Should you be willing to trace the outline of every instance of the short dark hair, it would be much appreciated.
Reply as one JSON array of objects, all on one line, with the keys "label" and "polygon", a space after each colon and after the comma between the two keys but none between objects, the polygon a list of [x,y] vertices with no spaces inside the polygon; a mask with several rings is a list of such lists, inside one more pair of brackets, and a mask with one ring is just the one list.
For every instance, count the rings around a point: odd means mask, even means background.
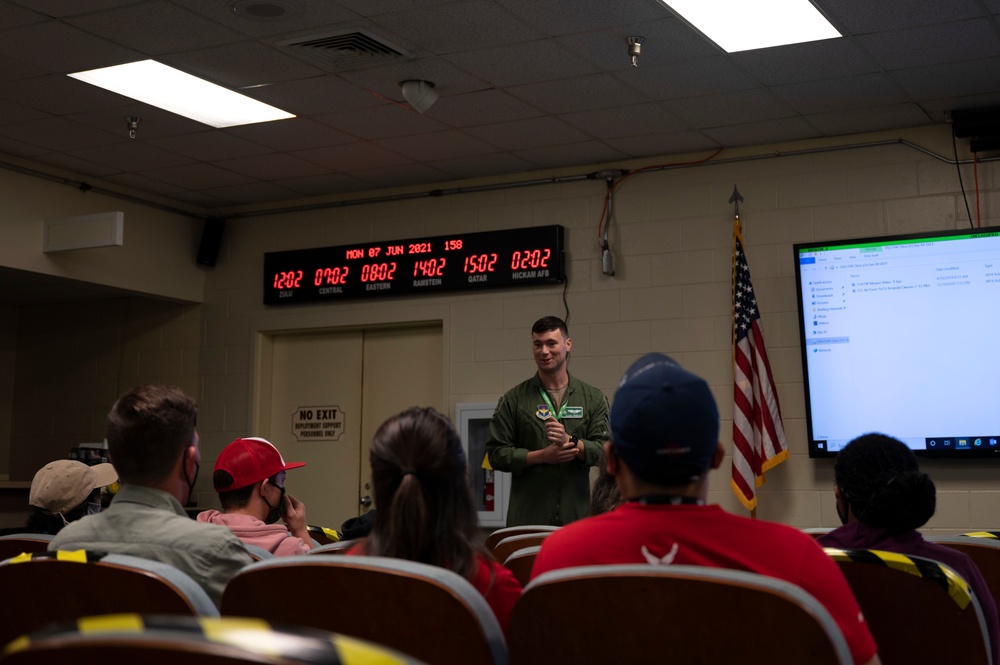
[{"label": "short dark hair", "polygon": [[933,481],[919,470],[915,454],[902,442],[885,434],[869,433],[856,438],[837,454],[835,462],[835,481],[843,497],[859,521],[872,527],[885,529],[891,533],[900,533],[921,527],[933,516],[936,506],[936,490]]},{"label": "short dark hair", "polygon": [[109,454],[122,483],[151,486],[158,484],[167,478],[179,458],[194,441],[198,405],[178,387],[152,384],[145,384],[133,388],[115,403],[107,417],[107,434]]},{"label": "short dark hair", "polygon": [[[224,512],[231,510],[245,507],[248,503],[254,489],[258,483],[255,483],[247,486],[231,490],[218,492],[220,503]],[[232,475],[228,472],[224,470],[216,470],[213,474],[213,484],[216,489],[220,487],[229,487],[234,481]]]},{"label": "short dark hair", "polygon": [[557,329],[561,331],[564,338],[568,338],[569,336],[567,324],[561,319],[555,316],[546,316],[537,320],[532,326],[531,331],[534,334],[539,334]]},{"label": "short dark hair", "polygon": [[[220,469],[213,472],[213,484],[217,491],[224,512],[245,507],[249,502],[253,492],[264,482],[262,480],[240,488],[224,491],[218,491],[218,487],[228,487],[234,482],[234,478],[229,472]],[[265,479],[276,485],[277,474]]]}]

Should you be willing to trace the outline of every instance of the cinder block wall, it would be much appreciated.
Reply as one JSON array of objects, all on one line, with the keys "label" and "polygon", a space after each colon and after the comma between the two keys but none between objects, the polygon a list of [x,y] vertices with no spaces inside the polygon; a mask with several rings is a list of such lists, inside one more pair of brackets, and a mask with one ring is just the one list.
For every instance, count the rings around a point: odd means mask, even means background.
[{"label": "cinder block wall", "polygon": [[[318,306],[264,308],[260,286],[263,252],[445,234],[459,229],[484,230],[548,224],[565,225],[569,282],[565,292],[573,349],[570,371],[611,395],[623,371],[638,355],[653,350],[665,352],[709,380],[721,409],[723,442],[730,446],[732,405],[731,330],[732,205],[727,202],[736,184],[746,201],[741,206],[745,243],[792,452],[790,460],[769,473],[760,496],[759,517],[804,527],[837,525],[832,492],[832,462],[807,457],[792,248],[794,242],[969,227],[955,166],[902,143],[790,155],[811,145],[762,147],[719,155],[716,163],[649,171],[632,176],[617,188],[610,239],[616,258],[616,276],[603,276],[596,237],[606,187],[603,181],[583,181],[243,219],[229,224],[222,257],[207,282],[202,373],[208,412],[227,411],[221,437],[203,431],[204,439],[220,445],[239,430],[252,407],[253,343],[259,330],[349,326],[425,319],[430,311],[443,320],[446,344],[445,401],[453,411],[455,403],[491,401],[535,370],[530,357],[529,324],[549,312],[565,316],[562,288],[554,287],[421,297],[376,299]],[[943,532],[1000,527],[1000,484],[995,463],[928,461],[923,464],[939,484],[938,513],[928,527]],[[982,226],[1000,223],[1000,171],[991,162],[978,165]],[[951,140],[944,127],[910,131],[906,140],[951,158]],[[710,498],[735,512],[744,512],[729,488],[729,458],[712,479]],[[891,141],[899,135],[849,138],[825,146]],[[962,169],[973,215],[975,211],[971,166]],[[779,153],[787,156],[744,160]]]}]

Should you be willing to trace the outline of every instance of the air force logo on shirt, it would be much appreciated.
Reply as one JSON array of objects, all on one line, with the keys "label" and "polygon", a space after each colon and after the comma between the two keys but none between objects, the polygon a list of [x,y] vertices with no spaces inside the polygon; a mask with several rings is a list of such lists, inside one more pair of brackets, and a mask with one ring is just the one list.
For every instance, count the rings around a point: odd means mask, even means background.
[{"label": "air force logo on shirt", "polygon": [[563,409],[562,414],[563,419],[582,419],[584,414],[583,413],[583,407],[578,407],[568,406]]},{"label": "air force logo on shirt", "polygon": [[536,406],[536,415],[540,420],[545,420],[551,417],[551,412],[548,405],[544,404],[540,404]]}]

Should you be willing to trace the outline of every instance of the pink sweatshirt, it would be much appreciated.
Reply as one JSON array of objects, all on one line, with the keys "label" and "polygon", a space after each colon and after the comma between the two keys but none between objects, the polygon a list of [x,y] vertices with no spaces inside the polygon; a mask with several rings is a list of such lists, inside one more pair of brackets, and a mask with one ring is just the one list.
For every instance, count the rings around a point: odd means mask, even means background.
[{"label": "pink sweatshirt", "polygon": [[252,516],[243,514],[228,514],[215,510],[201,511],[197,516],[197,521],[219,525],[227,527],[243,542],[260,547],[269,551],[276,556],[304,555],[310,548],[299,538],[291,535],[284,524],[278,523],[270,525]]}]

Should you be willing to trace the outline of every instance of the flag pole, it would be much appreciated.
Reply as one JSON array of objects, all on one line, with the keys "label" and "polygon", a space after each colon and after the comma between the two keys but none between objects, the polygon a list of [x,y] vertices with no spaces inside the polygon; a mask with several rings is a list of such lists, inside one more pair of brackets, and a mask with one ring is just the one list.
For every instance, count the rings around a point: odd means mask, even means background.
[{"label": "flag pole", "polygon": [[[734,225],[738,228],[740,233],[742,232],[741,225],[739,207],[740,203],[745,200],[738,190],[738,186],[734,183],[734,190],[728,202],[734,205]],[[750,515],[751,519],[757,519],[756,501],[750,511]],[[732,353],[735,354],[735,329],[733,335]]]},{"label": "flag pole", "polygon": [[764,483],[764,473],[788,458],[789,452],[781,416],[776,387],[765,347],[759,305],[754,294],[749,268],[744,251],[739,205],[744,200],[735,186],[729,202],[735,205],[733,244],[733,317],[732,350],[734,385],[732,477],[731,486],[737,497],[754,519],[757,515],[757,489]]}]

